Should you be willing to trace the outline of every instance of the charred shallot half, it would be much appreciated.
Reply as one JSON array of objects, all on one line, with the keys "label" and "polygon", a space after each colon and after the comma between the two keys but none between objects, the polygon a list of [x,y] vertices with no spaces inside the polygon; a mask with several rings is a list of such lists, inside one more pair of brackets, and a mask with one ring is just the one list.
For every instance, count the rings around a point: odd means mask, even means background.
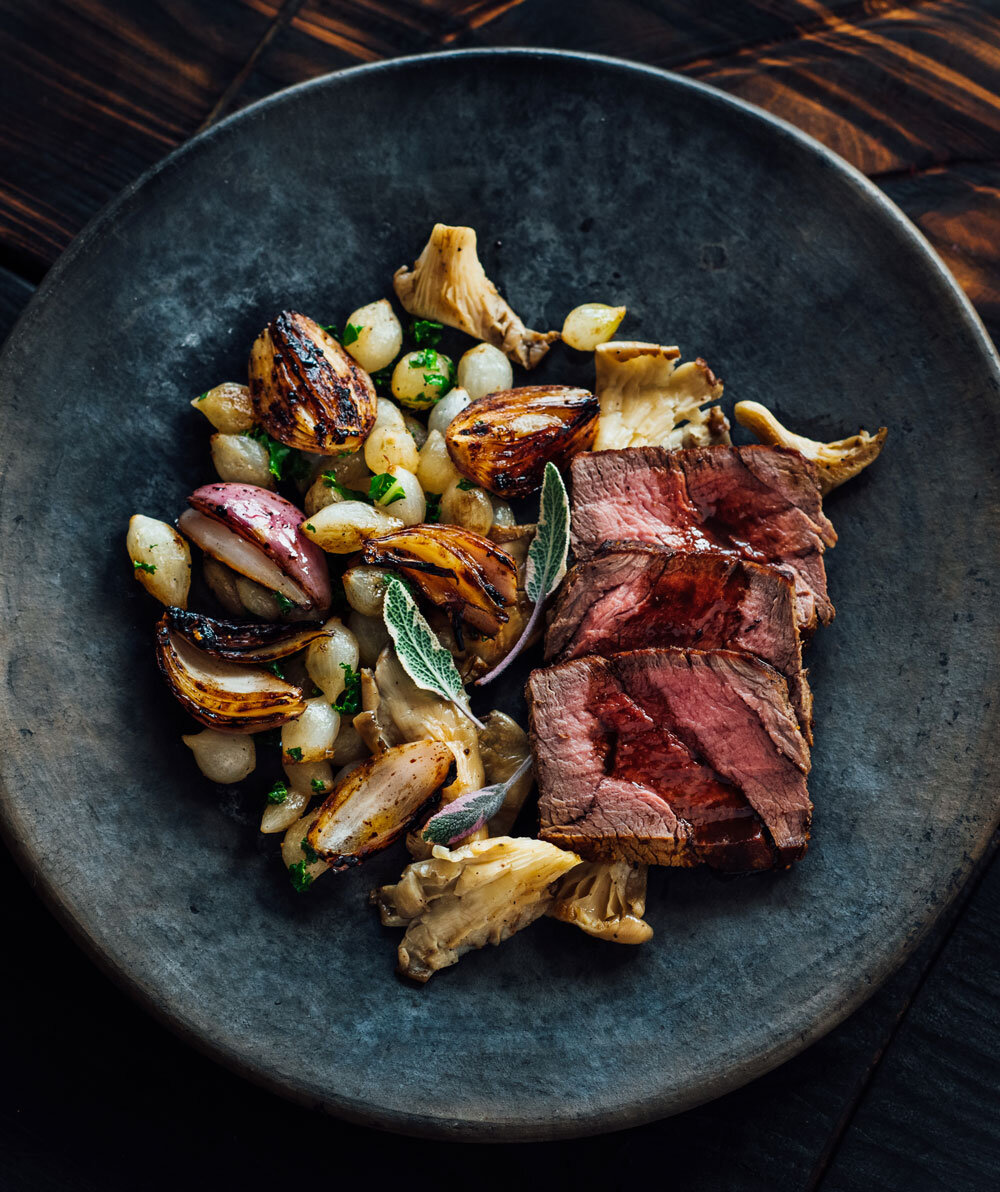
[{"label": "charred shallot half", "polygon": [[[700,356],[683,365],[675,345],[615,339],[627,307],[590,301],[558,313],[563,331],[543,330],[554,311],[515,311],[490,279],[497,263],[472,228],[437,224],[411,265],[387,260],[383,294],[344,295],[342,322],[325,312],[278,311],[247,345],[246,376],[210,385],[189,403],[209,423],[202,463],[210,471],[182,506],[130,518],[125,542],[134,579],[161,607],[153,635],[154,662],[188,721],[181,743],[208,783],[258,791],[261,834],[276,837],[288,879],[300,894],[329,872],[359,896],[354,871],[383,849],[410,853],[399,880],[371,893],[384,924],[406,929],[397,951],[399,972],[421,983],[471,949],[498,944],[545,914],[598,939],[638,945],[652,936],[645,914],[647,864],[705,862],[695,803],[673,813],[644,764],[660,724],[765,690],[775,723],[759,748],[795,753],[781,772],[806,807],[810,701],[798,634],[815,628],[822,549],[836,541],[818,498],[875,460],[887,432],[822,442],[796,435],[755,402],[737,404],[736,419],[770,447],[732,448],[719,378]],[[649,660],[666,618],[647,615],[656,592],[669,590],[676,635],[699,600],[695,585],[677,586],[693,569],[664,566],[680,539],[736,552],[748,534],[760,542],[740,573],[766,570],[767,511],[724,536],[728,496],[684,483],[675,457],[715,451],[708,473],[732,486],[756,466],[751,491],[768,487],[768,452],[780,454],[782,476],[801,470],[794,525],[808,525],[809,571],[798,554],[742,587],[728,556],[713,566],[723,588],[711,624],[692,627],[692,659]],[[721,726],[710,770],[677,739],[669,747],[670,766],[692,775],[749,838],[756,868],[770,865],[780,828],[754,826],[782,796],[728,769],[728,725]],[[531,732],[472,692],[502,675],[543,637],[545,611],[583,644],[562,666],[532,672]],[[652,824],[662,803],[678,839],[657,827],[653,846],[629,825],[636,806]],[[768,591],[783,633],[766,635],[747,593]],[[570,473],[591,479],[573,488],[572,540],[579,562],[560,596],[571,543]],[[663,689],[634,689],[633,653]],[[559,771],[590,767],[582,800]],[[590,501],[585,490],[605,476],[626,478]],[[685,703],[666,688],[696,680],[703,686]],[[791,689],[805,739],[782,701]],[[604,539],[636,539],[616,553],[604,549]],[[728,647],[742,626],[746,657]],[[549,699],[551,675],[566,698]],[[785,850],[804,849],[801,830]],[[627,642],[613,657],[604,643]],[[527,383],[544,359],[541,382]]]}]

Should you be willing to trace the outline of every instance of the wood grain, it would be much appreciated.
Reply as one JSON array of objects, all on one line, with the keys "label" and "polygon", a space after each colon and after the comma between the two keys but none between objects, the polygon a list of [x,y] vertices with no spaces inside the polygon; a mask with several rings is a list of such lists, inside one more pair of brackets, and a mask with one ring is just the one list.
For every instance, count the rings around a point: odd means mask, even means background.
[{"label": "wood grain", "polygon": [[198,128],[275,19],[280,0],[219,0],[208,6],[193,0],[50,0],[39,3],[0,0],[0,100],[5,117],[0,126],[0,262],[36,280],[89,218],[118,191]]},{"label": "wood grain", "polygon": [[[706,5],[687,0],[350,0],[154,0],[0,0],[0,95],[7,118],[0,128],[0,261],[37,280],[85,221],[123,185],[210,119],[283,85],[361,61],[450,46],[537,44],[610,53],[683,70],[767,107],[816,135],[872,175],[931,238],[997,336],[1000,331],[1000,3],[765,0]],[[689,1192],[803,1189],[992,1188],[1000,1157],[995,1109],[998,874],[995,863],[949,940],[947,924],[857,1015],[803,1055],[753,1086],[670,1122],[567,1148],[499,1148],[489,1153],[497,1177],[534,1180],[551,1163],[561,1183],[619,1182],[669,1158],[671,1175]],[[403,1173],[440,1160],[429,1148],[311,1117],[252,1088],[175,1044],[77,954],[5,858],[0,864],[0,906],[9,955],[23,957],[0,995],[9,1029],[0,1154],[0,1185],[14,1189],[127,1187],[174,1187],[197,1169],[205,1182],[253,1187],[288,1182],[287,1139],[319,1138],[335,1153],[378,1153],[381,1170]],[[0,340],[30,291],[29,283],[0,267]],[[452,1157],[473,1169],[484,1152]],[[52,1147],[52,1115],[60,1119],[60,1147]],[[67,988],[78,1012],[66,1013]]]},{"label": "wood grain", "polygon": [[997,1107],[1000,1102],[1000,1063],[997,1059],[996,997],[1000,984],[1000,860],[994,860],[980,887],[917,996],[877,1072],[822,1185],[824,1192],[865,1192],[876,1187],[889,1192],[905,1192],[932,1186],[962,1192],[996,1189],[1000,1167],[1000,1133],[997,1129]]}]

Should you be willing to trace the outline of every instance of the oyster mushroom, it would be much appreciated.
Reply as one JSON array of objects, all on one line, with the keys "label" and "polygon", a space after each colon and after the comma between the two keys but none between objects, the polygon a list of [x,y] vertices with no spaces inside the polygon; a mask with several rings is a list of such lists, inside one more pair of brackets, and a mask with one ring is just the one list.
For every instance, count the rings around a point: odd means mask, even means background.
[{"label": "oyster mushroom", "polygon": [[370,668],[362,668],[361,673],[361,693],[362,711],[354,717],[353,725],[372,754],[378,755],[405,740],[421,739],[428,734],[421,733],[415,738],[401,736],[392,719],[382,707],[381,695]]},{"label": "oyster mushroom", "polygon": [[499,944],[540,917],[552,906],[554,883],[579,862],[578,856],[539,840],[504,836],[472,842],[454,850],[435,845],[430,858],[408,865],[397,885],[382,887],[371,895],[384,925],[407,928],[398,950],[398,970],[404,975],[425,983],[436,971],[456,963],[465,952],[491,944]]},{"label": "oyster mushroom", "polygon": [[474,229],[436,224],[425,247],[411,268],[404,266],[396,271],[393,284],[401,305],[413,316],[443,323],[499,348],[513,361],[528,369],[535,367],[547,352],[551,343],[559,338],[559,332],[540,333],[527,328],[487,277],[477,255],[476,233]]},{"label": "oyster mushroom", "polygon": [[708,402],[721,399],[724,387],[702,358],[677,366],[680,352],[677,347],[626,341],[615,341],[598,345],[595,351],[596,391],[600,404],[600,418],[592,450],[620,449],[635,446],[658,446],[678,448],[729,442],[729,424],[719,407],[701,408]]},{"label": "oyster mushroom", "polygon": [[562,469],[574,455],[589,449],[596,433],[600,407],[597,398],[586,390],[556,384],[509,389],[475,400],[450,421],[445,436],[449,453],[459,472],[496,495],[505,498],[526,496],[539,488],[547,461]]},{"label": "oyster mushroom", "polygon": [[471,628],[486,636],[494,636],[509,618],[506,608],[517,597],[517,568],[508,553],[474,532],[454,526],[438,524],[409,527],[368,539],[363,546],[362,561],[366,564],[397,571],[416,585],[431,602],[447,611],[454,621],[462,620]]},{"label": "oyster mushroom", "polygon": [[[478,731],[479,747],[487,783],[491,785],[508,781],[531,755],[527,732],[510,717],[494,708],[484,719],[485,728]],[[491,835],[505,835],[509,833],[534,783],[533,772],[529,769],[509,789],[503,805],[489,820],[488,826]]]},{"label": "oyster mushroom", "polygon": [[792,448],[816,464],[819,474],[821,492],[824,496],[837,487],[858,474],[879,456],[887,436],[887,427],[880,428],[873,436],[864,430],[843,440],[822,443],[788,431],[767,408],[757,402],[743,401],[736,404],[734,411],[737,421],[764,443]]},{"label": "oyster mushroom", "polygon": [[417,686],[403,668],[392,648],[387,646],[380,654],[374,673],[374,683],[379,699],[379,714],[383,720],[391,721],[402,740],[411,741],[429,738],[441,742],[451,750],[456,768],[456,777],[442,792],[443,801],[448,803],[462,794],[477,790],[486,784],[476,727],[453,703]]},{"label": "oyster mushroom", "polygon": [[285,310],[264,329],[253,344],[249,365],[250,389],[256,418],[273,439],[307,453],[321,454],[357,450],[373,426],[376,412],[376,393],[371,379],[336,340],[309,317]]},{"label": "oyster mushroom", "polygon": [[218,483],[202,486],[187,498],[191,507],[178,520],[179,529],[206,553],[240,574],[272,590],[301,608],[322,610],[329,606],[332,596],[325,554],[300,529],[305,517],[296,507],[279,495],[256,486],[234,483]]},{"label": "oyster mushroom", "polygon": [[605,862],[585,861],[564,876],[557,889],[554,903],[547,913],[554,918],[573,924],[592,936],[624,944],[641,944],[652,937],[654,931],[644,920],[647,873],[648,866],[625,861]]},{"label": "oyster mushroom", "polygon": [[451,750],[439,742],[425,740],[395,746],[353,769],[324,802],[308,834],[308,841],[315,853],[335,870],[354,866],[373,853],[384,848],[404,833],[408,825],[435,794],[445,779],[452,760]]},{"label": "oyster mushroom", "polygon": [[302,714],[306,706],[302,689],[281,679],[261,667],[240,664],[214,657],[193,645],[178,633],[171,631],[165,614],[158,622],[156,636],[156,661],[172,693],[189,713],[203,725],[221,732],[240,733],[257,732],[277,727]]}]

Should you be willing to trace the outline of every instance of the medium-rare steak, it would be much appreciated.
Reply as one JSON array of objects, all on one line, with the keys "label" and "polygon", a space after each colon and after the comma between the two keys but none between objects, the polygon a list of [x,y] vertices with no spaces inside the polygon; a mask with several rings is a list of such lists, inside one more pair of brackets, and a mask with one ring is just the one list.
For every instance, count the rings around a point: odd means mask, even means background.
[{"label": "medium-rare steak", "polygon": [[603,658],[588,656],[531,673],[528,686],[542,838],[596,860],[622,859],[675,866],[705,863],[719,870],[738,872],[789,864],[806,850],[811,811],[805,782],[810,766],[808,749],[798,728],[783,678],[763,661],[731,651],[670,649],[634,651]]},{"label": "medium-rare steak", "polygon": [[772,567],[759,565],[727,553],[712,551],[687,553],[647,544],[608,544],[570,571],[551,610],[545,641],[545,661],[566,661],[589,654],[607,655],[642,648],[668,646],[707,649],[727,648],[757,656],[780,672],[788,682],[789,694],[806,738],[811,744],[811,695],[803,670],[793,582]]},{"label": "medium-rare steak", "polygon": [[818,622],[828,624],[835,613],[828,596],[823,551],[836,543],[836,534],[822,510],[815,466],[797,452],[782,447],[721,445],[672,451],[649,447],[580,454],[572,463],[572,543],[578,559],[589,558],[605,541],[628,540],[657,543],[682,551],[722,550],[783,570],[795,582],[799,627],[811,632]]}]

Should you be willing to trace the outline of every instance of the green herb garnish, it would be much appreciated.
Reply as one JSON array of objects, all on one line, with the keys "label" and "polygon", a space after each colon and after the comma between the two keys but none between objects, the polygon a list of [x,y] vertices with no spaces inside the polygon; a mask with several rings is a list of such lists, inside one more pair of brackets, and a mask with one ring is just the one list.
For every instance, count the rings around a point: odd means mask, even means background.
[{"label": "green herb garnish", "polygon": [[428,492],[425,493],[426,505],[426,511],[424,520],[426,524],[432,524],[440,521],[440,513],[442,494]]},{"label": "green herb garnish", "polygon": [[424,368],[432,370],[437,368],[438,364],[438,353],[432,348],[424,348],[423,350],[413,353],[408,362],[408,367],[411,369]]},{"label": "green herb garnish", "polygon": [[341,497],[347,500],[354,500],[363,499],[363,494],[358,491],[349,489],[342,484],[337,478],[335,473],[331,471],[326,471],[321,474],[321,478],[325,487],[332,489],[338,493]]},{"label": "green herb garnish", "polygon": [[300,894],[306,892],[310,887],[314,880],[313,875],[308,873],[305,860],[294,863],[288,867],[288,872],[294,889]]},{"label": "green herb garnish", "polygon": [[537,530],[529,547],[525,568],[525,594],[534,603],[534,608],[520,637],[498,665],[475,681],[477,686],[488,683],[501,674],[519,653],[530,637],[541,615],[545,603],[559,585],[566,573],[567,557],[570,540],[570,509],[567,494],[561,475],[553,463],[547,462],[544,470]]},{"label": "green herb garnish", "polygon": [[435,388],[439,390],[439,398],[443,392],[451,387],[451,381],[449,377],[436,372],[422,374],[425,387]]},{"label": "green herb garnish", "polygon": [[133,561],[134,571],[142,571],[154,575],[157,569],[156,565],[152,565],[144,562]]},{"label": "green herb garnish", "polygon": [[432,321],[419,319],[411,322],[411,336],[418,347],[436,347],[440,340],[443,330],[443,324]]},{"label": "green herb garnish", "polygon": [[269,670],[273,674],[280,679],[285,680],[285,675],[277,661],[272,661],[272,662],[265,664],[265,669]]},{"label": "green herb garnish", "polygon": [[293,747],[286,751],[288,757],[293,761],[298,762],[302,760],[303,752],[300,747]]},{"label": "green herb garnish", "polygon": [[272,804],[283,804],[287,799],[289,792],[288,786],[285,782],[278,780],[267,793],[267,801]]},{"label": "green herb garnish", "polygon": [[300,847],[304,854],[306,859],[310,864],[315,863],[320,859],[318,855],[309,842],[307,836],[304,836],[300,842]]},{"label": "green herb garnish", "polygon": [[275,591],[274,595],[281,612],[286,613],[292,610],[296,607],[295,602],[291,600],[279,592]]},{"label": "green herb garnish", "polygon": [[342,715],[357,715],[361,708],[361,676],[359,671],[355,671],[349,664],[341,663],[341,667],[345,673],[345,686],[343,692],[332,705],[333,709]]},{"label": "green herb garnish", "polygon": [[311,781],[311,786],[313,791],[318,794],[323,792],[325,789],[325,784],[322,779],[314,778]]},{"label": "green herb garnish", "polygon": [[357,340],[360,334],[364,329],[364,325],[356,325],[348,323],[345,327],[341,343],[345,346],[352,344]]},{"label": "green herb garnish", "polygon": [[313,533],[317,532],[315,526],[311,523],[305,523],[305,529]]},{"label": "green herb garnish", "polygon": [[334,338],[339,341],[342,339],[338,328],[336,324],[329,324],[327,325],[320,325],[322,329]]},{"label": "green herb garnish", "polygon": [[457,485],[458,489],[464,491],[469,491],[478,487],[475,483],[467,479],[461,479]]},{"label": "green herb garnish", "polygon": [[284,463],[291,452],[292,448],[275,440],[261,427],[255,426],[249,430],[242,432],[245,437],[251,438],[263,444],[268,451],[269,463],[268,472],[278,480],[282,479]]},{"label": "green herb garnish", "polygon": [[370,374],[372,380],[377,392],[383,393],[391,391],[391,380],[394,369],[392,364]]},{"label": "green herb garnish", "polygon": [[204,401],[207,398],[209,390],[199,394],[196,400],[200,402]]},{"label": "green herb garnish", "polygon": [[439,695],[451,702],[480,728],[481,724],[472,713],[462,679],[451,653],[439,640],[418,608],[412,596],[395,575],[390,573],[386,580],[386,591],[383,607],[383,617],[402,667],[418,687]]},{"label": "green herb garnish", "polygon": [[405,498],[406,494],[403,485],[390,473],[382,473],[372,477],[369,487],[368,497],[372,502],[384,507],[390,505],[396,501]]}]

